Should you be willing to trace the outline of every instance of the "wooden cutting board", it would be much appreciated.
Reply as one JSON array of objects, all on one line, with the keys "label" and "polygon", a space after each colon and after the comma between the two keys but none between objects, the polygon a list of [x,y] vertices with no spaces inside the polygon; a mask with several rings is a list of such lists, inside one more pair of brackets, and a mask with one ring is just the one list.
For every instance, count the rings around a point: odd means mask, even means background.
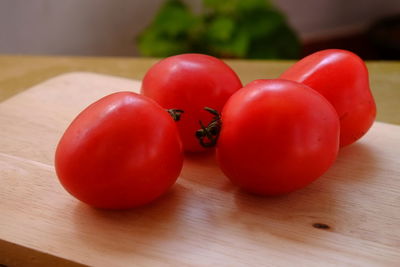
[{"label": "wooden cutting board", "polygon": [[[342,149],[336,163],[323,177],[304,189],[285,196],[268,198],[257,197],[241,192],[226,179],[216,165],[213,154],[187,155],[183,171],[177,183],[167,195],[148,206],[127,211],[112,211],[96,210],[74,199],[60,185],[54,172],[53,155],[58,140],[70,121],[87,105],[103,96],[116,91],[127,90],[138,91],[141,84],[137,81],[89,73],[71,73],[54,78],[36,86],[0,104],[0,260],[1,264],[40,266],[46,264],[54,266],[84,264],[96,266],[148,266],[169,265],[258,266],[262,265],[279,266],[332,266],[400,266],[400,127],[378,122],[361,141],[349,147]],[[324,225],[324,229],[319,228],[314,224]]]}]

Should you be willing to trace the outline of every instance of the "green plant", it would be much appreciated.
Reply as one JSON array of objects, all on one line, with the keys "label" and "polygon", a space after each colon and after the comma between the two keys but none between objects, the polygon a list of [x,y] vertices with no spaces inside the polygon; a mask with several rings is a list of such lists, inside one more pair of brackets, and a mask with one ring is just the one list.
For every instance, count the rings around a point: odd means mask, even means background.
[{"label": "green plant", "polygon": [[195,15],[181,0],[167,0],[161,8],[152,23],[138,36],[137,41],[140,53],[146,56],[164,57],[187,52],[195,52],[208,54],[219,57],[236,58],[298,58],[300,45],[297,36],[287,23],[283,14],[268,1],[264,0],[203,0],[204,10],[200,15]]}]

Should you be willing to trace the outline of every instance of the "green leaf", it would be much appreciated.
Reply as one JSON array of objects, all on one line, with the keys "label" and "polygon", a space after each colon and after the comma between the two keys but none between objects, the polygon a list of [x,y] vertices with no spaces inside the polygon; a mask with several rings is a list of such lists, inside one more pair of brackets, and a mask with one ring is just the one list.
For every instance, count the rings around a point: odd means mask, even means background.
[{"label": "green leaf", "polygon": [[192,27],[196,20],[194,16],[188,8],[181,1],[177,0],[168,0],[160,10],[151,26],[155,28],[159,31],[169,36],[176,36],[180,34],[185,33]]},{"label": "green leaf", "polygon": [[294,58],[298,57],[300,46],[297,36],[287,23],[284,15],[267,0],[203,0],[203,4],[208,9],[200,15],[195,15],[181,0],[167,0],[160,9],[152,23],[137,37],[138,50],[144,55],[162,57],[188,52],[206,53],[220,57],[247,58]]},{"label": "green leaf", "polygon": [[149,31],[139,37],[138,42],[138,48],[142,55],[146,56],[161,57],[169,56],[177,54],[184,53],[190,49],[188,43],[174,39],[168,39],[159,34],[155,31]]},{"label": "green leaf", "polygon": [[211,41],[217,41],[217,42],[229,40],[232,36],[234,32],[235,28],[235,23],[233,19],[228,17],[220,16],[222,17],[217,17],[213,19],[209,22],[208,27],[206,30],[206,37]]},{"label": "green leaf", "polygon": [[275,31],[281,24],[285,24],[284,18],[281,14],[276,11],[270,10],[259,10],[255,11],[248,17],[241,18],[241,24],[242,29],[246,30],[253,38],[258,38],[262,36],[268,35]]},{"label": "green leaf", "polygon": [[205,7],[209,8],[212,12],[212,13],[229,15],[234,13],[236,12],[238,3],[241,0],[203,0],[203,3]]},{"label": "green leaf", "polygon": [[137,38],[138,49],[142,55],[151,56],[162,57],[186,52],[190,50],[192,45],[191,34],[192,29],[198,28],[199,20],[180,0],[168,0],[161,8],[158,12],[154,20]]},{"label": "green leaf", "polygon": [[238,15],[244,12],[249,12],[261,9],[271,8],[272,4],[267,0],[203,0],[204,6],[208,8],[213,14]]},{"label": "green leaf", "polygon": [[272,3],[271,5],[270,1],[264,0],[244,0],[242,1],[238,1],[237,6],[237,10],[244,12],[252,11],[256,11],[261,9],[272,8]]},{"label": "green leaf", "polygon": [[246,32],[237,32],[231,39],[223,42],[208,43],[207,50],[208,48],[208,53],[219,57],[236,58],[240,58],[244,57],[247,53],[250,41],[249,36]]},{"label": "green leaf", "polygon": [[247,56],[248,58],[267,59],[293,59],[299,57],[300,47],[298,38],[295,34],[286,24],[282,24],[280,27],[276,28],[272,34],[263,36],[257,39],[253,39],[250,45],[249,52]]}]

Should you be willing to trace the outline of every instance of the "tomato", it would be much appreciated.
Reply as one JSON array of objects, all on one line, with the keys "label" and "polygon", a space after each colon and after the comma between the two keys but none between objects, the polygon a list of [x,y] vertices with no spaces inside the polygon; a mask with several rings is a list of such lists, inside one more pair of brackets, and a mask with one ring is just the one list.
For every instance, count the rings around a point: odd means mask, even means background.
[{"label": "tomato", "polygon": [[291,81],[275,79],[277,80],[255,80],[234,94],[227,102],[221,114],[222,126],[216,149],[217,160],[222,170],[231,181],[246,191],[263,195],[277,195],[287,193],[302,188],[322,175],[333,163],[337,156],[339,145],[339,121],[336,111],[324,97],[307,86]]},{"label": "tomato", "polygon": [[177,123],[178,127],[185,151],[201,151],[205,149],[200,145],[195,135],[196,130],[199,129],[199,120],[206,124],[210,121],[212,117],[203,107],[209,107],[221,111],[225,103],[232,94],[242,87],[241,81],[232,69],[222,61],[216,58],[210,56],[199,54],[183,54],[164,59],[157,63],[149,69],[144,78],[142,84],[141,93],[155,100],[162,106],[167,109],[174,108],[184,110],[181,120]]},{"label": "tomato", "polygon": [[356,55],[348,51],[342,50],[332,49],[330,50],[324,50],[305,57],[283,73],[280,78],[296,81],[304,84],[312,88],[324,96],[334,107],[339,115],[341,127],[340,141],[341,147],[351,144],[363,136],[373,124],[376,116],[376,105],[369,86],[368,71],[364,62]]},{"label": "tomato", "polygon": [[183,162],[183,153],[182,146],[175,123],[167,112],[152,100],[140,95],[129,92],[120,92],[107,96],[92,104],[79,114],[66,130],[57,147],[55,157],[55,168],[60,181],[67,191],[80,200],[94,207],[112,209],[122,209],[135,207],[152,201],[166,192],[175,182],[181,171]]}]

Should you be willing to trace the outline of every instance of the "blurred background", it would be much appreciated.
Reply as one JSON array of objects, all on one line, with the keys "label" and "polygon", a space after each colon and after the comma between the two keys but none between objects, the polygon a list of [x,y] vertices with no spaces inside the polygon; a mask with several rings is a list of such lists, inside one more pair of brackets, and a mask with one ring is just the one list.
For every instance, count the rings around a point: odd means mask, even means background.
[{"label": "blurred background", "polygon": [[41,54],[64,55],[113,56],[139,56],[162,57],[185,52],[200,52],[226,58],[279,59],[295,59],[319,50],[329,48],[339,48],[351,50],[365,59],[400,59],[400,0],[305,0],[301,1],[285,0],[143,0],[70,0],[66,1],[44,0],[0,0],[0,54]]}]

